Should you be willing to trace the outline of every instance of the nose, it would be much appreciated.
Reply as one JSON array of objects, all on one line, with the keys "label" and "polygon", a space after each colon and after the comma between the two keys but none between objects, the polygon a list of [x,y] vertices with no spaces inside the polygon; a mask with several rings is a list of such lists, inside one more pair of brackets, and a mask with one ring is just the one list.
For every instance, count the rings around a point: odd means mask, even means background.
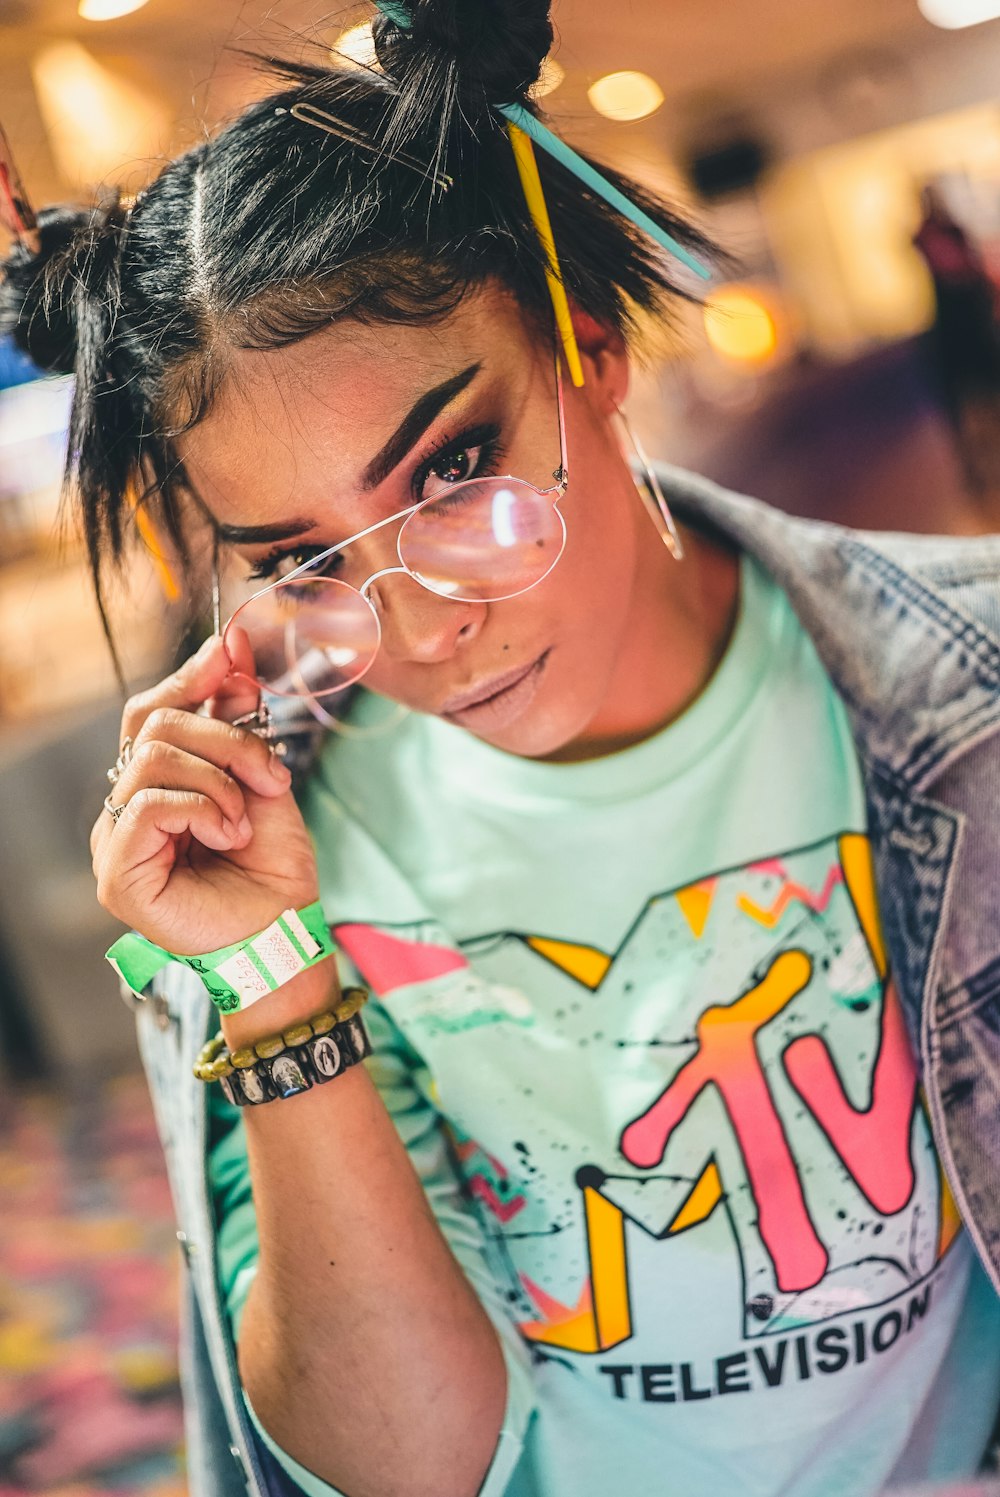
[{"label": "nose", "polygon": [[379,579],[369,591],[382,627],[381,651],[395,662],[412,662],[431,664],[449,659],[456,651],[476,638],[485,621],[488,605],[484,603],[453,601],[428,590],[405,572],[394,572]]}]

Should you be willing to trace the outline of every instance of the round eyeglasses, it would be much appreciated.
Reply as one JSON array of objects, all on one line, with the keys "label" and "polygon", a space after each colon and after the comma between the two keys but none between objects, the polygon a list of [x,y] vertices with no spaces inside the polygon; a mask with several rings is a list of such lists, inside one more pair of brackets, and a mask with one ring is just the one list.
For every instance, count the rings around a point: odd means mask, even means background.
[{"label": "round eyeglasses", "polygon": [[[235,627],[246,631],[255,661],[256,683],[266,692],[280,696],[328,697],[357,683],[372,666],[381,642],[381,623],[369,592],[385,576],[403,573],[432,593],[455,602],[497,602],[519,596],[541,582],[553,569],[565,548],[566,526],[558,505],[568,486],[565,422],[561,369],[557,352],[555,362],[560,458],[552,486],[542,489],[512,475],[464,480],[383,520],[305,562],[288,575],[260,590],[234,612],[221,632],[225,644]],[[333,576],[317,575],[317,570],[362,538],[402,520],[395,544],[399,565],[381,569],[357,587]]]},{"label": "round eyeglasses", "polygon": [[[221,628],[218,572],[215,568],[213,595],[215,632],[228,642],[235,627],[246,631],[255,662],[255,684],[264,692],[283,697],[325,698],[341,692],[360,681],[374,663],[381,641],[381,624],[369,592],[382,577],[404,573],[430,592],[456,602],[499,602],[525,594],[551,573],[566,547],[566,525],[559,506],[569,483],[561,364],[557,348],[554,358],[560,457],[552,485],[543,489],[513,475],[465,480],[396,513],[317,555],[250,597]],[[395,548],[399,564],[375,572],[359,587],[318,571],[357,541],[401,520]],[[637,491],[665,546],[677,560],[683,557],[682,544],[659,480],[622,410],[617,411],[640,472],[632,471]]]}]

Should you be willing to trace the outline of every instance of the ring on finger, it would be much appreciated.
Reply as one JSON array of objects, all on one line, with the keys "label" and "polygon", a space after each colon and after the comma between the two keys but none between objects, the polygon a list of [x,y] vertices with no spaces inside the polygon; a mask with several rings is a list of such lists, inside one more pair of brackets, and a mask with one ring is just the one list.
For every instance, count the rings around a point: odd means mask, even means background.
[{"label": "ring on finger", "polygon": [[116,824],[126,809],[127,802],[120,805],[114,805],[111,801],[111,791],[104,798],[103,805],[111,817],[114,823]]},{"label": "ring on finger", "polygon": [[[113,767],[107,771],[107,778],[113,787],[114,786],[131,760],[134,748],[134,743],[131,736],[127,736],[122,743],[119,754]],[[109,806],[109,810],[113,809]]]},{"label": "ring on finger", "polygon": [[287,750],[285,743],[278,738],[278,731],[271,709],[262,698],[254,710],[233,720],[231,726],[244,728],[268,744],[273,754],[281,760],[285,757]]}]

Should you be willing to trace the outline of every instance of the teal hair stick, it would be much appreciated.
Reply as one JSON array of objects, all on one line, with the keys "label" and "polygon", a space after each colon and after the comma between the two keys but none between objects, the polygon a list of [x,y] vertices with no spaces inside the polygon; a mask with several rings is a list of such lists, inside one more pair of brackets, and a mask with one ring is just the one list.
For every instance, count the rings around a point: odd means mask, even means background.
[{"label": "teal hair stick", "polygon": [[571,172],[588,188],[602,198],[665,249],[703,279],[710,279],[711,269],[702,263],[559,137],[520,104],[497,106],[498,112],[521,129],[540,147]]},{"label": "teal hair stick", "polygon": [[375,0],[376,7],[380,10],[396,25],[405,31],[411,28],[411,18],[408,7],[399,0]]}]

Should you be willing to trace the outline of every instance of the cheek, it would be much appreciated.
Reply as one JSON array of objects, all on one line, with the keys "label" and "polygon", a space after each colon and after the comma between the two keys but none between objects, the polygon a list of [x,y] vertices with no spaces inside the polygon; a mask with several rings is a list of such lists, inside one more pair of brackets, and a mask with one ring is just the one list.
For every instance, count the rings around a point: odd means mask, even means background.
[{"label": "cheek", "polygon": [[617,637],[629,610],[637,559],[637,545],[632,513],[619,492],[609,486],[603,492],[599,490],[582,495],[567,516],[567,542],[565,552],[553,575],[559,594],[560,613],[581,634]]}]

